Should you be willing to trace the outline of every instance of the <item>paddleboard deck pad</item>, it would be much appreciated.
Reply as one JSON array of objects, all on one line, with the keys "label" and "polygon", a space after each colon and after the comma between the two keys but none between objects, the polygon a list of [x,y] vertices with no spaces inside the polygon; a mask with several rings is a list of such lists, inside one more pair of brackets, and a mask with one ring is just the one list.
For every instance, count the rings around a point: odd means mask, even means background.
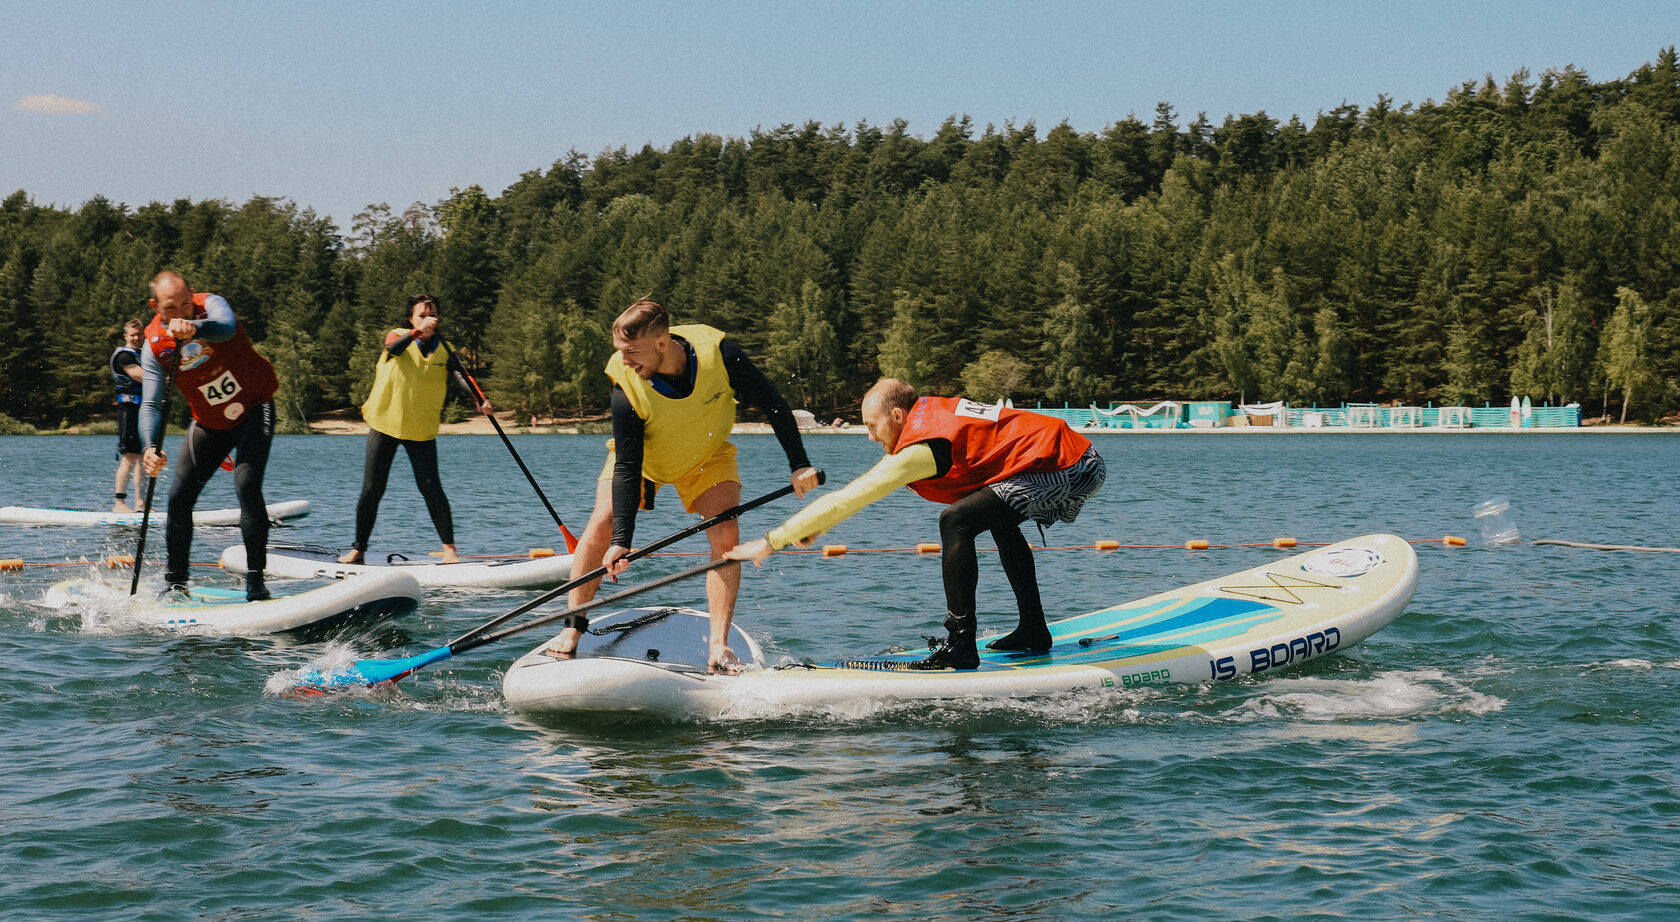
[{"label": "paddleboard deck pad", "polygon": [[[447,564],[422,554],[411,559],[400,554],[368,555],[369,559],[362,564],[341,564],[337,559],[344,550],[312,545],[270,545],[265,570],[266,576],[300,579],[322,578],[347,579],[397,571],[409,573],[424,587],[452,587],[526,589],[552,588],[570,580],[572,559],[570,554],[488,561],[470,560]],[[236,573],[247,572],[247,560],[244,545],[235,545],[223,550],[219,561],[223,568]]]},{"label": "paddleboard deck pad", "polygon": [[414,612],[422,596],[419,584],[406,572],[393,571],[363,580],[332,582],[322,586],[289,591],[270,585],[271,600],[248,602],[243,589],[193,585],[186,598],[162,602],[155,597],[155,584],[130,597],[127,586],[87,579],[66,580],[49,587],[43,602],[50,607],[62,609],[90,607],[159,627],[187,633],[251,636],[291,632],[330,632],[362,626]]},{"label": "paddleboard deck pad", "polygon": [[[800,707],[824,707],[857,700],[914,700],[980,696],[1027,697],[1098,687],[1129,687],[1224,680],[1285,670],[1353,646],[1401,615],[1416,588],[1417,558],[1409,543],[1395,535],[1373,534],[1284,558],[1248,570],[1052,623],[1052,648],[1043,654],[985,650],[982,637],[979,669],[920,671],[909,667],[932,653],[928,650],[754,669],[734,678],[676,666],[663,647],[658,657],[580,655],[570,659],[551,658],[540,646],[515,662],[503,678],[504,697],[513,708],[532,714],[627,712],[671,718],[757,716]],[[755,664],[761,654],[748,642]]]},{"label": "paddleboard deck pad", "polygon": [[[82,526],[111,525],[140,527],[144,514],[12,506],[0,507],[0,524],[39,525],[78,525]],[[194,510],[193,519],[195,525],[212,526],[238,526],[240,518],[240,509]],[[271,521],[278,522],[308,515],[311,507],[309,501],[297,500],[266,505],[266,510]],[[167,520],[167,513],[155,507],[150,517],[149,527],[162,527]]]}]

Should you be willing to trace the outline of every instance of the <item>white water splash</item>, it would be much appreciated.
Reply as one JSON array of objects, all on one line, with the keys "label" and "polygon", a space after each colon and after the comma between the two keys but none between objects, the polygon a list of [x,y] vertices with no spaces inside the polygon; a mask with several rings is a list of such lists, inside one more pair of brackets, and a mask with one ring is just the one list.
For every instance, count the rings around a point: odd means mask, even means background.
[{"label": "white water splash", "polygon": [[1318,677],[1286,678],[1267,683],[1257,697],[1228,712],[1228,716],[1244,719],[1280,718],[1315,721],[1417,717],[1452,713],[1480,715],[1503,710],[1506,700],[1479,692],[1462,682],[1437,670],[1415,670],[1384,673],[1368,679],[1338,679]]}]

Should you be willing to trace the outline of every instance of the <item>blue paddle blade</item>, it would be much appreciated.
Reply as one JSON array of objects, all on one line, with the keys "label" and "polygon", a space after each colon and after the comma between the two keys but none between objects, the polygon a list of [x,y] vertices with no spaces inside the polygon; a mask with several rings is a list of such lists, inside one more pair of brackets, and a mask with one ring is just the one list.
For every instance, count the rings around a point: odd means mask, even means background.
[{"label": "blue paddle blade", "polygon": [[444,646],[413,656],[394,659],[359,660],[348,668],[327,674],[314,669],[305,669],[297,679],[297,686],[320,689],[344,688],[362,685],[370,686],[387,681],[393,681],[423,667],[450,657],[453,653],[449,646]]}]

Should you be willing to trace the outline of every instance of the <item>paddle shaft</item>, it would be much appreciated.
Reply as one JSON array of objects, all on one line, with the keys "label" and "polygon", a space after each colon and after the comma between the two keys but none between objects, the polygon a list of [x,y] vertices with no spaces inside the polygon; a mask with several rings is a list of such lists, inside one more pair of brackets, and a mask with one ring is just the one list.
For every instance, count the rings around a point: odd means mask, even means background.
[{"label": "paddle shaft", "polygon": [[[140,533],[139,532],[129,595],[133,596],[137,594],[143,563],[143,556],[149,528],[149,522],[155,491],[157,476],[148,476]],[[160,420],[158,430],[150,447],[161,453],[162,442],[167,425],[167,398],[175,376],[180,367],[180,343],[176,342],[175,361],[165,375],[162,387],[162,395],[165,419]]]},{"label": "paddle shaft", "polygon": [[[794,492],[794,487],[790,484],[769,493],[731,508],[633,551],[619,559],[629,562],[643,557],[683,539],[735,518],[746,512]],[[563,594],[607,575],[607,567],[599,566],[588,572],[462,635],[448,645],[451,650],[459,650],[476,638],[501,626],[506,623],[559,597]],[[825,482],[826,474],[818,470],[818,484]],[[546,618],[537,623],[546,623],[553,618]]]},{"label": "paddle shaft", "polygon": [[[577,539],[569,530],[513,445],[494,414],[486,414],[505,446],[559,528],[567,544],[568,553],[576,550]],[[459,359],[456,351],[449,343],[440,340],[440,344],[448,351],[448,359],[469,383],[476,394],[481,405],[488,399],[479,383],[465,368]]]},{"label": "paddle shaft", "polygon": [[597,598],[527,622],[487,634],[480,634],[463,643],[450,644],[451,655],[457,654],[486,645],[516,634],[561,620],[570,615],[580,614],[591,609],[616,603],[633,596],[738,562],[727,559],[719,559],[662,577],[604,598]]}]

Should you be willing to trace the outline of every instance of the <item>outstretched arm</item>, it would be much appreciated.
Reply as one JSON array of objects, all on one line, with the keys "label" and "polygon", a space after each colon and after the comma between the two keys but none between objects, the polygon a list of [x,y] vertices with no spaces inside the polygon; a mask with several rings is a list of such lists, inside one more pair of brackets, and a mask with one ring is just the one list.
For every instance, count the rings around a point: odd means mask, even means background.
[{"label": "outstretched arm", "polygon": [[814,502],[766,534],[764,538],[737,547],[726,555],[733,559],[760,562],[775,550],[810,539],[847,519],[866,506],[884,497],[896,488],[937,475],[938,466],[932,449],[926,444],[919,443],[883,458],[867,472],[843,488]]}]

